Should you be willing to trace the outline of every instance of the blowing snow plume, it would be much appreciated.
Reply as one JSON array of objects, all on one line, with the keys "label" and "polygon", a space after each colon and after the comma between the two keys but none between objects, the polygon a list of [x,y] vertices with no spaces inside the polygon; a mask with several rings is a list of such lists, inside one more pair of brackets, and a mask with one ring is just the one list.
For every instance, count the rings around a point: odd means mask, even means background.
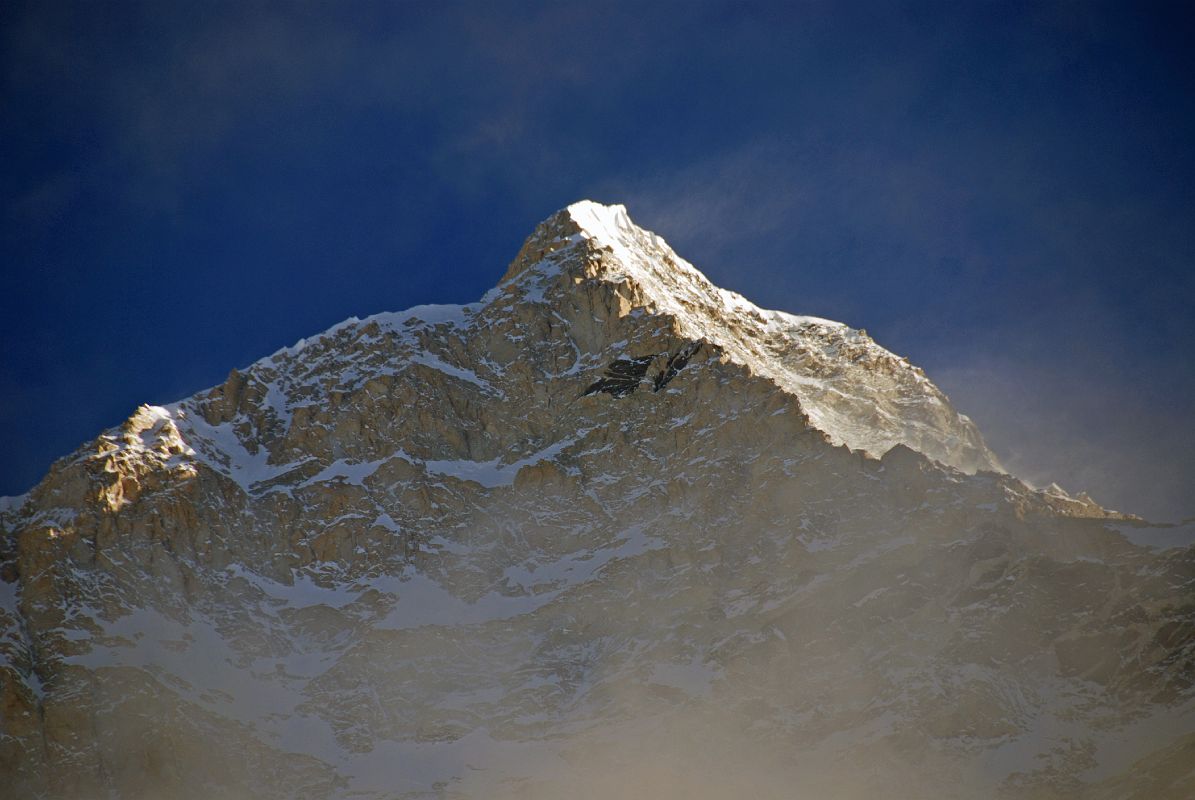
[{"label": "blowing snow plume", "polygon": [[1149,525],[1061,492],[1037,492],[1002,470],[976,429],[917,368],[844,324],[761,309],[710,282],[619,208],[583,202],[556,213],[531,235],[499,285],[474,305],[423,307],[346,322],[231,374],[223,385],[164,407],[142,407],[128,421],[60,461],[29,495],[4,504],[0,761],[15,797],[624,797],[827,796],[1188,797],[1195,789],[1193,530]]}]

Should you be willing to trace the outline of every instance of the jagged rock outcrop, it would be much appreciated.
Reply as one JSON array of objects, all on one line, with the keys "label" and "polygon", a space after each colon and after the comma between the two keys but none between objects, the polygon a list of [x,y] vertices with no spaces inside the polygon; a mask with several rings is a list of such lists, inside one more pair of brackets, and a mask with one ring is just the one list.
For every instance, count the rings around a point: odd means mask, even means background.
[{"label": "jagged rock outcrop", "polygon": [[528,240],[497,287],[472,306],[428,306],[346,322],[231,374],[223,385],[165,407],[143,406],[125,423],[58,462],[30,495],[0,505],[0,762],[12,797],[486,797],[829,796],[1190,797],[1195,735],[1195,531],[1146,525],[1054,488],[1039,493],[1002,471],[977,430],[918,369],[841,323],[762,310],[711,283],[619,208],[581,202],[550,217]]}]

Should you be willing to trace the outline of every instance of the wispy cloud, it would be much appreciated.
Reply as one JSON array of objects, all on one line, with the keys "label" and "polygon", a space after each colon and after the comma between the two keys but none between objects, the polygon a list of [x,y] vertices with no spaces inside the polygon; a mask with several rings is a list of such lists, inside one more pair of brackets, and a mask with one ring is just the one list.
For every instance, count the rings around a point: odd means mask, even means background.
[{"label": "wispy cloud", "polygon": [[773,235],[802,215],[815,200],[810,186],[792,173],[786,148],[775,140],[757,141],[726,154],[683,166],[669,173],[662,172],[609,183],[606,192],[624,197],[637,216],[664,231],[702,249],[721,253],[735,245]]},{"label": "wispy cloud", "polygon": [[973,417],[1009,471],[1039,487],[1055,481],[1070,492],[1086,491],[1103,505],[1158,521],[1177,521],[1195,515],[1190,489],[1195,470],[1195,423],[1189,412],[1189,395],[1168,396],[1167,389],[1134,383],[1122,371],[1081,371],[1062,363],[1026,363],[990,352],[971,363],[935,368],[930,376],[947,391],[955,405]]}]

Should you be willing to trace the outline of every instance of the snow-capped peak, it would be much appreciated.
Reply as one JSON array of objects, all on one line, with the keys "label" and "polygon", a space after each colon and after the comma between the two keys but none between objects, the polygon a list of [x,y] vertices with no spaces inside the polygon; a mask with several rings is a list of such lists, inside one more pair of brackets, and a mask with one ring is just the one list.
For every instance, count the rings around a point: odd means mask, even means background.
[{"label": "snow-capped peak", "polygon": [[966,472],[1002,469],[971,421],[951,407],[948,400],[918,368],[875,343],[865,332],[831,320],[763,309],[734,292],[717,287],[678,254],[661,237],[634,224],[623,205],[603,205],[586,199],[569,206],[543,222],[526,242],[504,280],[525,286],[524,299],[552,303],[552,293],[544,290],[565,270],[573,277],[565,286],[589,279],[617,284],[629,299],[627,313],[637,307],[670,318],[679,336],[714,343],[732,360],[769,379],[797,397],[811,422],[836,442],[878,457],[899,443]]},{"label": "snow-capped peak", "polygon": [[631,220],[624,205],[604,205],[591,200],[582,200],[568,206],[565,210],[568,215],[579,227],[581,231],[591,237],[617,240],[621,234],[631,232],[638,229]]}]

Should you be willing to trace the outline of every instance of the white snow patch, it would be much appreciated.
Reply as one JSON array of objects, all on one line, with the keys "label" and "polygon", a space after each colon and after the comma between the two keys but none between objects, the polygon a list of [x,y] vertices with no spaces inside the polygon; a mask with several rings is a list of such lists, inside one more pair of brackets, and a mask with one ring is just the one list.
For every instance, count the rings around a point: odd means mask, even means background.
[{"label": "white snow patch", "polygon": [[375,518],[373,525],[377,527],[382,527],[394,533],[401,533],[403,528],[387,513],[383,512]]},{"label": "white snow patch", "polygon": [[270,454],[265,447],[257,447],[255,452],[250,452],[241,441],[231,421],[212,426],[197,411],[178,415],[181,429],[183,429],[197,459],[233,480],[247,492],[256,484],[281,476],[311,459],[283,464],[269,464]]},{"label": "white snow patch", "polygon": [[380,466],[391,459],[387,457],[373,461],[365,462],[355,462],[344,459],[340,459],[327,466],[319,473],[300,484],[300,488],[323,482],[339,479],[351,485],[363,486],[365,480],[371,476]]},{"label": "white snow patch", "polygon": [[626,532],[625,537],[610,547],[587,552],[574,553],[556,561],[543,564],[523,564],[507,568],[504,572],[505,582],[531,592],[545,585],[557,589],[577,585],[588,580],[609,563],[643,553],[662,545],[658,539],[647,536],[641,528],[635,527]]},{"label": "white snow patch", "polygon": [[501,457],[485,462],[465,460],[431,460],[424,462],[426,469],[430,472],[450,476],[461,480],[476,482],[487,488],[496,488],[512,485],[518,471],[523,467],[554,458],[566,448],[575,443],[574,437],[559,441],[527,457],[508,464],[501,464]]},{"label": "white snow patch", "polygon": [[489,383],[478,376],[472,370],[448,364],[430,352],[423,351],[412,355],[409,359],[410,363],[423,365],[475,385],[489,393],[501,396],[502,394]]},{"label": "white snow patch", "polygon": [[238,564],[228,567],[226,571],[234,577],[245,580],[271,599],[280,603],[285,607],[298,609],[316,606],[326,606],[339,609],[356,601],[364,590],[350,585],[339,585],[332,587],[323,587],[316,583],[310,575],[297,571],[293,573],[293,583],[288,585],[252,572]]}]

